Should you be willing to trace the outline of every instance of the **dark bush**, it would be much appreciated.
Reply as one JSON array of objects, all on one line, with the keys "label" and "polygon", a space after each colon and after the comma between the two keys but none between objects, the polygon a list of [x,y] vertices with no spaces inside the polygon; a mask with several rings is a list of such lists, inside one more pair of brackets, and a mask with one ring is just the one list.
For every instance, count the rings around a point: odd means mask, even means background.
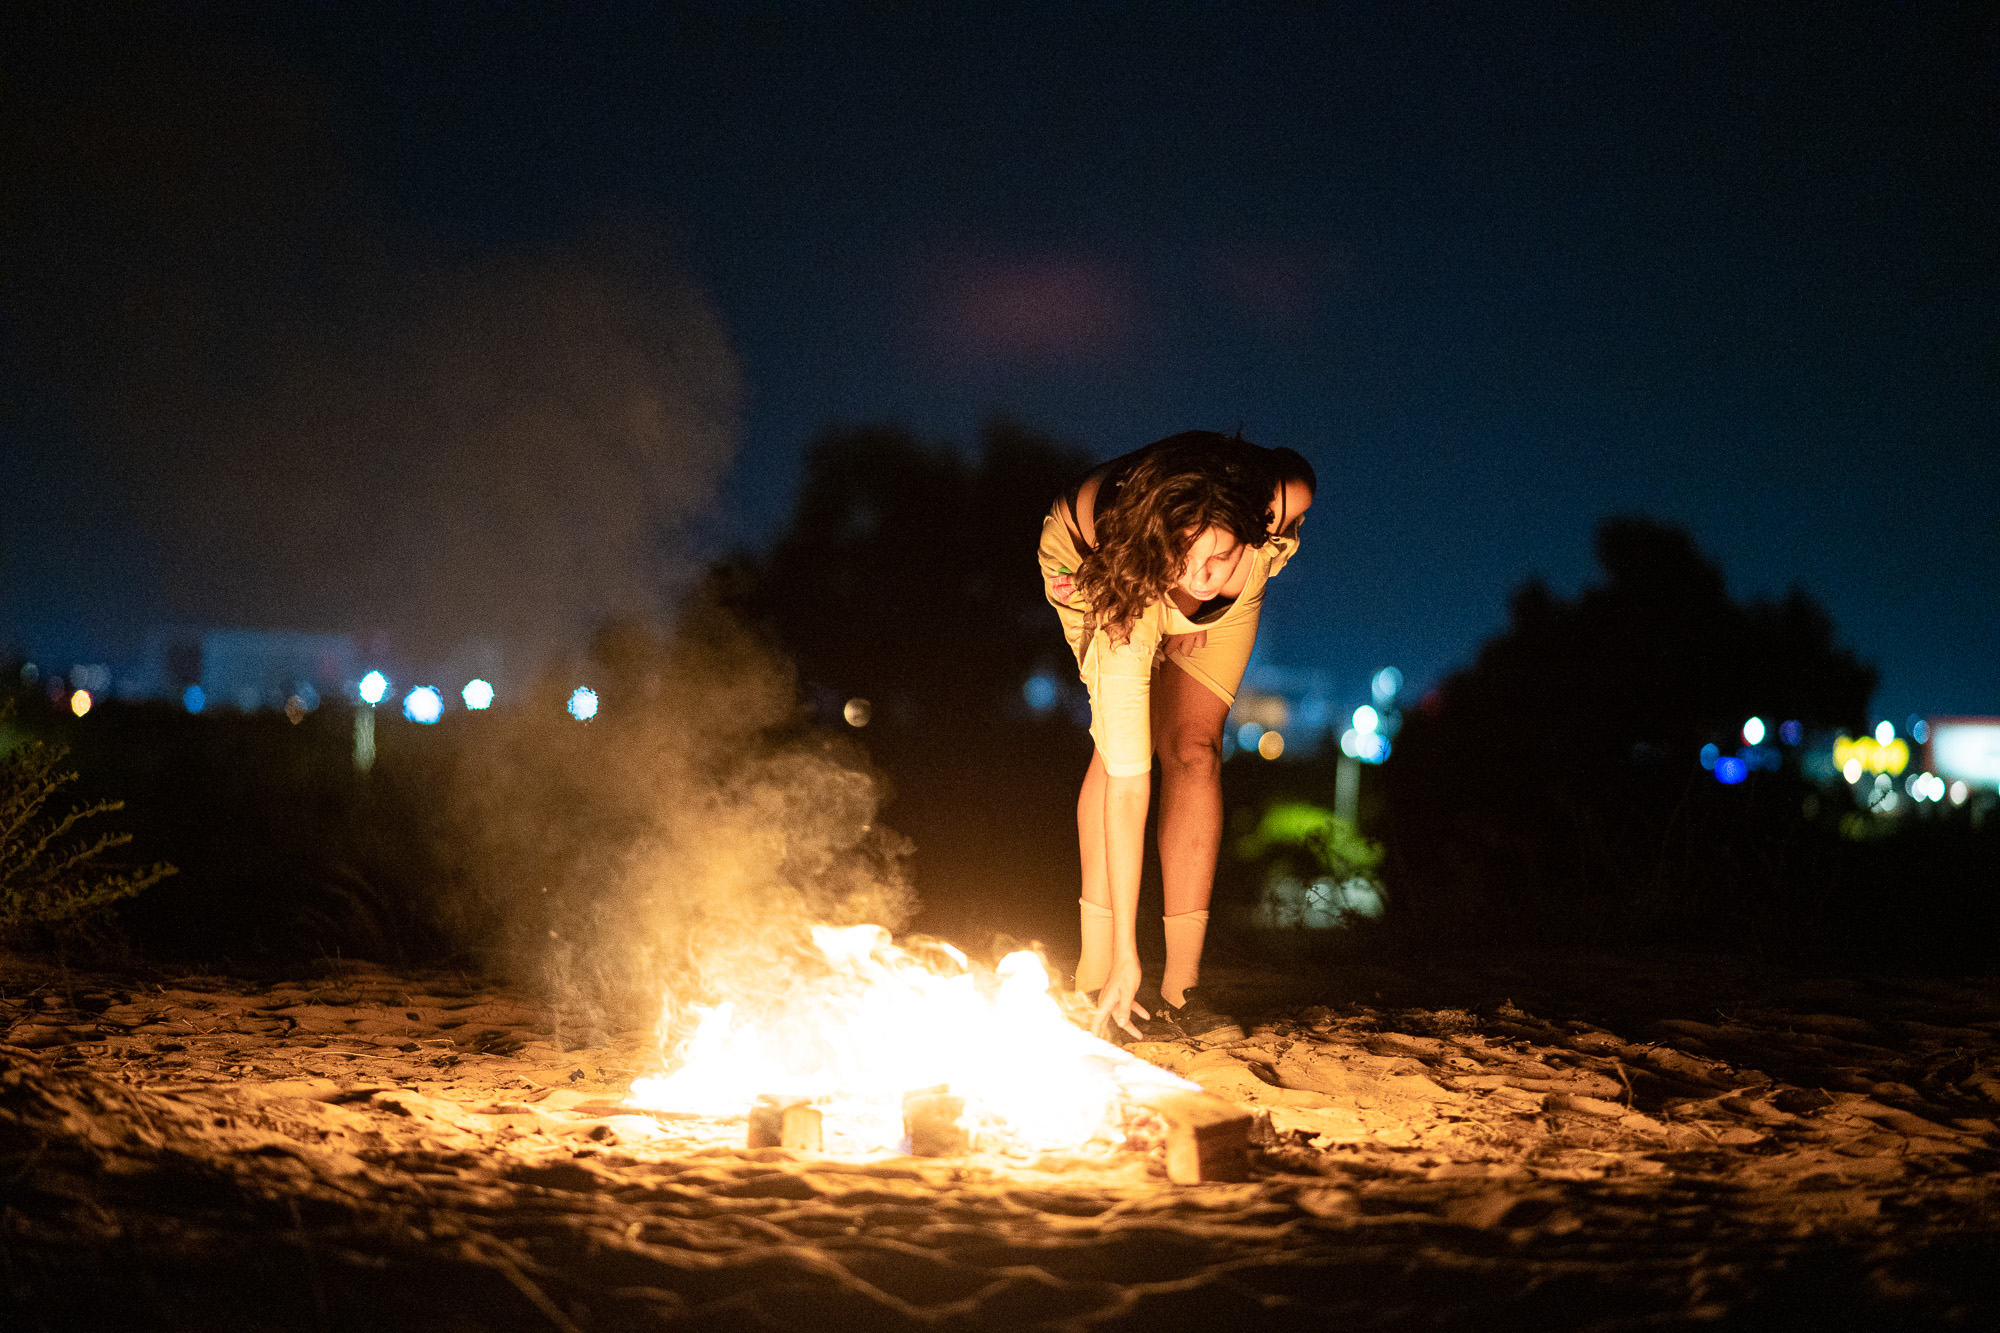
[{"label": "dark bush", "polygon": [[[1704,742],[1734,753],[1745,718],[1801,721],[1808,733],[1862,726],[1876,673],[1836,644],[1830,618],[1802,591],[1774,601],[1732,601],[1719,571],[1682,531],[1640,518],[1605,522],[1596,541],[1605,579],[1569,601],[1532,582],[1514,596],[1509,627],[1411,711],[1382,777],[1386,873],[1400,930],[1428,940],[1616,945],[1644,942],[1713,945],[1791,953],[1853,952],[1952,928],[1963,912],[1990,913],[1964,886],[1992,870],[1991,839],[1977,839],[1964,818],[1912,821],[1887,837],[1857,842],[1847,787],[1818,788],[1801,770],[1801,747],[1786,747],[1783,767],[1725,787],[1697,762]],[[1929,867],[1927,883],[1897,872],[1902,863]]]}]

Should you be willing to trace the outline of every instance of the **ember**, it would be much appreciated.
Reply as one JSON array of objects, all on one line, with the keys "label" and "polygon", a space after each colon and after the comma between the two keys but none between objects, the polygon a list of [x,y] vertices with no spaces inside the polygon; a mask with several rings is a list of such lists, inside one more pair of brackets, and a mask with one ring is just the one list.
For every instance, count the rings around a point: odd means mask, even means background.
[{"label": "ember", "polygon": [[[1065,1018],[1041,960],[1031,951],[1014,951],[989,972],[946,943],[900,948],[879,925],[815,927],[798,975],[776,988],[744,978],[713,1006],[689,1006],[698,1021],[669,1058],[670,1073],[634,1082],[629,1105],[721,1117],[751,1116],[751,1140],[774,1145],[792,1132],[788,1108],[810,1108],[820,1114],[824,1148],[836,1152],[907,1151],[943,1156],[969,1151],[1032,1154],[1053,1150],[1112,1152],[1125,1143],[1124,1110],[1196,1086],[1085,1032]],[[682,1010],[670,1000],[668,1031]]]}]

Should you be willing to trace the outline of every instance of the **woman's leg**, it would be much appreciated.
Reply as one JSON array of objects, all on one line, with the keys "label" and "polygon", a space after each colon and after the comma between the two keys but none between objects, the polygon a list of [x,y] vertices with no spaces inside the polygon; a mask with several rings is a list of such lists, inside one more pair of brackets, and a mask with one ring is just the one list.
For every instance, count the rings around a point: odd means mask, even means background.
[{"label": "woman's leg", "polygon": [[1081,949],[1075,975],[1075,989],[1082,991],[1096,991],[1108,976],[1112,957],[1112,917],[1104,819],[1106,772],[1101,755],[1095,750],[1084,778],[1076,812],[1082,875],[1081,914]]},{"label": "woman's leg", "polygon": [[1185,988],[1195,985],[1222,830],[1221,735],[1230,705],[1171,660],[1156,676],[1153,693],[1154,727],[1162,774],[1158,837],[1162,868],[1168,956],[1160,991],[1169,1004],[1180,1006]]}]

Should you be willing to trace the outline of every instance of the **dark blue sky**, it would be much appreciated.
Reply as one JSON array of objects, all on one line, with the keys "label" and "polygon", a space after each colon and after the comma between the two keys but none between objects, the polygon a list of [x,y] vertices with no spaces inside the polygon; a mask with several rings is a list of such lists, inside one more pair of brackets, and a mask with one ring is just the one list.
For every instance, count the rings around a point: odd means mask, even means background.
[{"label": "dark blue sky", "polygon": [[[1686,525],[1743,594],[1803,586],[1831,609],[1844,640],[1884,670],[1879,711],[2000,712],[2000,227],[1995,226],[2000,30],[1990,5],[1535,5],[979,6],[882,3],[862,7],[718,5],[692,16],[597,4],[426,7],[323,5],[245,20],[199,6],[176,10],[222,54],[280,71],[324,115],[348,192],[404,236],[453,254],[531,251],[607,227],[660,238],[714,300],[744,375],[743,435],[709,539],[762,542],[788,514],[803,444],[831,423],[893,419],[932,437],[968,442],[988,415],[1004,411],[1106,457],[1181,428],[1216,427],[1307,453],[1323,478],[1304,553],[1272,588],[1266,660],[1329,669],[1343,698],[1388,662],[1424,682],[1468,659],[1525,576],[1571,591],[1591,577],[1590,530],[1601,516],[1638,511]],[[151,611],[144,579],[90,571],[85,549],[123,570],[115,497],[59,493],[49,419],[15,413],[13,484],[36,491],[10,545],[52,555],[53,571],[7,584],[5,609],[31,642],[115,631]]]}]

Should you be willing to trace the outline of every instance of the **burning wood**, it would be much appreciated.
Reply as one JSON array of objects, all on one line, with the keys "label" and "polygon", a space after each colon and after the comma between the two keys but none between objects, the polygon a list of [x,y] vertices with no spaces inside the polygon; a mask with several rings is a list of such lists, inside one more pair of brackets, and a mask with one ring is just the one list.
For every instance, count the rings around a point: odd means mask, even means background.
[{"label": "burning wood", "polygon": [[905,1132],[912,1154],[918,1156],[950,1156],[963,1154],[970,1149],[970,1132],[963,1122],[965,1098],[951,1095],[947,1085],[911,1091],[904,1096],[902,1104]]},{"label": "burning wood", "polygon": [[760,1097],[748,1117],[747,1147],[751,1149],[775,1147],[815,1152],[823,1150],[823,1115],[806,1097],[766,1095]]},{"label": "burning wood", "polygon": [[1166,1166],[1169,1180],[1181,1184],[1247,1180],[1250,1174],[1249,1151],[1253,1116],[1240,1106],[1204,1092],[1167,1090],[1144,1097],[1142,1102],[1158,1112],[1167,1123]]}]

